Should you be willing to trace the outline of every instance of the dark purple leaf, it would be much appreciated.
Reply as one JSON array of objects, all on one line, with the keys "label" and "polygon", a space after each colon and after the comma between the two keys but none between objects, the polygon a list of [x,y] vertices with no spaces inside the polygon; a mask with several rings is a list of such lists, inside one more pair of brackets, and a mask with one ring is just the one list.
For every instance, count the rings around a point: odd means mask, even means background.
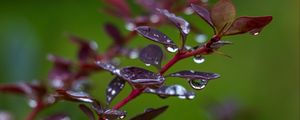
[{"label": "dark purple leaf", "polygon": [[[178,49],[178,48],[174,42],[167,36],[161,32],[155,29],[151,28],[148,26],[138,26],[140,27],[136,27],[136,31],[141,35],[146,38],[155,42],[157,42],[163,44],[168,50],[169,52],[170,47],[174,49]],[[178,50],[174,50],[175,52]]]},{"label": "dark purple leaf", "polygon": [[166,98],[170,96],[177,96],[178,98],[185,99],[193,99],[195,96],[194,92],[190,91],[187,91],[183,86],[179,85],[174,85],[170,86],[163,86],[157,89],[153,89],[149,88],[145,89],[144,93],[150,93],[155,94],[162,98]]},{"label": "dark purple leaf", "polygon": [[169,12],[168,10],[164,9],[157,9],[160,13],[167,17],[174,25],[175,23],[175,25],[181,32],[182,33],[185,35],[187,35],[190,31],[190,25],[187,21],[180,17],[175,16],[175,14]]},{"label": "dark purple leaf", "polygon": [[96,54],[97,46],[98,45],[94,42],[91,42],[81,38],[74,36],[70,35],[72,36],[69,37],[71,41],[78,45],[79,45],[78,55],[78,59],[82,62],[87,62],[89,60],[94,58]]},{"label": "dark purple leaf", "polygon": [[80,102],[93,103],[94,101],[94,99],[90,97],[87,93],[80,91],[80,92],[68,90],[69,91],[65,90],[56,90],[57,94],[55,96],[56,98],[66,100],[78,102]]},{"label": "dark purple leaf", "polygon": [[42,120],[71,120],[71,119],[68,115],[60,113],[56,114],[55,114],[48,117]]},{"label": "dark purple leaf", "polygon": [[236,11],[234,6],[231,1],[232,0],[220,0],[212,7],[211,12],[211,18],[214,25],[216,29],[216,32],[221,33],[228,29],[235,18],[236,14]]},{"label": "dark purple leaf", "polygon": [[107,104],[110,104],[113,99],[117,96],[124,87],[125,85],[125,80],[123,80],[123,79],[119,77],[115,77],[109,84],[107,89],[106,90],[106,98]]},{"label": "dark purple leaf", "polygon": [[114,40],[115,44],[123,44],[124,40],[123,42],[123,37],[117,27],[110,23],[106,23],[104,27],[105,30],[108,35]]},{"label": "dark purple leaf", "polygon": [[121,77],[126,80],[130,83],[134,85],[136,87],[145,87],[156,88],[161,86],[164,81],[165,80],[163,76],[160,75],[144,69],[143,68],[133,67],[126,67],[122,69],[121,68],[120,75]]},{"label": "dark purple leaf", "polygon": [[97,66],[98,66],[103,69],[109,71],[114,74],[117,74],[118,75],[120,71],[117,67],[112,64],[103,62],[101,61],[96,61]]},{"label": "dark purple leaf", "polygon": [[163,53],[160,47],[156,45],[151,44],[147,46],[140,51],[139,55],[139,59],[145,63],[145,64],[149,64],[150,66],[150,64],[156,66],[158,68],[160,68],[162,59],[163,57]]},{"label": "dark purple leaf", "polygon": [[162,107],[155,109],[146,109],[144,113],[138,115],[133,118],[129,119],[132,120],[152,120],[157,117],[157,116],[161,114],[165,111],[167,110],[168,106],[162,106]]},{"label": "dark purple leaf", "polygon": [[50,71],[48,75],[48,79],[50,80],[51,84],[54,88],[60,88],[64,87],[64,82],[71,78],[72,76],[71,68],[72,66],[72,62],[59,57],[53,55],[49,55],[48,57],[49,61],[53,62],[54,64],[53,68]]},{"label": "dark purple leaf", "polygon": [[248,32],[253,35],[258,35],[261,30],[268,24],[272,21],[272,16],[268,16],[250,17],[246,16],[244,17],[240,17],[236,19],[228,30],[225,34],[225,35],[229,35],[242,34]]},{"label": "dark purple leaf", "polygon": [[211,26],[213,27],[214,26],[212,22],[210,12],[205,8],[201,6],[193,4],[191,4],[192,9],[198,14],[196,15],[198,15]]},{"label": "dark purple leaf", "polygon": [[96,120],[94,114],[90,108],[83,104],[80,104],[79,107],[84,113],[88,116],[89,120]]},{"label": "dark purple leaf", "polygon": [[184,78],[190,80],[196,80],[200,79],[209,80],[219,78],[220,76],[219,74],[206,72],[201,72],[190,70],[184,70],[182,71],[176,72],[169,75],[167,76],[176,77]]},{"label": "dark purple leaf", "polygon": [[216,41],[218,42],[214,42],[210,47],[214,49],[218,49],[223,46],[232,44],[232,42],[228,41]]},{"label": "dark purple leaf", "polygon": [[126,113],[127,112],[118,110],[110,109],[100,109],[102,110],[98,110],[97,113],[98,114],[100,118],[111,120],[121,119],[125,118],[126,114]]}]

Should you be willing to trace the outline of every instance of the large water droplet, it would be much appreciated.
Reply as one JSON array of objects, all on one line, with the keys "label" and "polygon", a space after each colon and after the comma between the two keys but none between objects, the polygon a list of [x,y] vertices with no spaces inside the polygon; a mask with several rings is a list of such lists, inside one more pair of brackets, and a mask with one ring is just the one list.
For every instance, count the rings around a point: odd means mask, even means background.
[{"label": "large water droplet", "polygon": [[151,66],[151,64],[144,64],[147,66]]},{"label": "large water droplet", "polygon": [[125,26],[126,29],[130,31],[133,31],[135,29],[136,25],[134,23],[128,22]]},{"label": "large water droplet", "polygon": [[158,23],[160,19],[159,16],[154,14],[155,15],[151,15],[150,17],[150,21],[153,23]]},{"label": "large water droplet", "polygon": [[28,104],[31,108],[35,108],[37,105],[37,101],[32,99],[30,99],[28,103]]},{"label": "large water droplet", "polygon": [[203,34],[199,34],[195,36],[195,41],[198,43],[203,43],[207,40],[207,36]]},{"label": "large water droplet", "polygon": [[207,80],[190,80],[189,83],[192,88],[197,90],[201,90],[204,89],[208,82]]},{"label": "large water droplet", "polygon": [[178,48],[174,46],[168,46],[167,49],[169,52],[173,52],[173,53],[178,51]]},{"label": "large water droplet", "polygon": [[132,50],[129,55],[130,60],[131,59],[135,59],[138,58],[138,54],[139,54],[136,50]]},{"label": "large water droplet", "polygon": [[200,64],[204,62],[205,60],[201,55],[198,55],[194,56],[193,60],[195,63]]},{"label": "large water droplet", "polygon": [[187,15],[189,15],[193,14],[194,11],[193,10],[191,7],[188,7],[184,9],[184,13]]},{"label": "large water droplet", "polygon": [[182,95],[183,96],[178,96],[178,98],[182,99],[186,99],[186,96]]}]

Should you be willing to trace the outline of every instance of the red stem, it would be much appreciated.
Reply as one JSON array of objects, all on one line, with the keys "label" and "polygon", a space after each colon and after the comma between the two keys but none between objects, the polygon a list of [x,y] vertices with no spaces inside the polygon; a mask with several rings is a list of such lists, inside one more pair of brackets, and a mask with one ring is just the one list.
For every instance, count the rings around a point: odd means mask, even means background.
[{"label": "red stem", "polygon": [[140,88],[142,89],[133,89],[129,95],[115,106],[114,107],[113,109],[117,109],[116,110],[120,108],[136,97],[140,95],[144,90],[144,88]]},{"label": "red stem", "polygon": [[34,107],[32,111],[30,113],[26,118],[25,120],[34,120],[39,112],[43,109],[44,109],[45,106],[42,104],[44,103],[38,102],[36,107]]}]

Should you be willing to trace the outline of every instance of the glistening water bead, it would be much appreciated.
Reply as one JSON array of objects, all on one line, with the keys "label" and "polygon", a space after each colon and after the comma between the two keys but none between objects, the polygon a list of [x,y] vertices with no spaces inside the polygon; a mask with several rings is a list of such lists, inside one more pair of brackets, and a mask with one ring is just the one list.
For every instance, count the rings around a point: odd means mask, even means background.
[{"label": "glistening water bead", "polygon": [[189,83],[192,88],[197,90],[201,90],[205,88],[208,82],[208,81],[203,79],[201,80],[190,80]]},{"label": "glistening water bead", "polygon": [[176,47],[168,46],[167,49],[168,51],[173,53],[178,51],[178,48]]},{"label": "glistening water bead", "polygon": [[200,64],[204,62],[206,60],[200,55],[199,57],[198,55],[194,57],[193,60],[195,63]]}]

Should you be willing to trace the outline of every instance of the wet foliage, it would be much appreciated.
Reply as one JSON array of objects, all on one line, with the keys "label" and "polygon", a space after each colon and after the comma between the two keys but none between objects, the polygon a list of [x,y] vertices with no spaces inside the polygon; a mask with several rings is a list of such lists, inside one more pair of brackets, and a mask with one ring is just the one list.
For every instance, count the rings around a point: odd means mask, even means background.
[{"label": "wet foliage", "polygon": [[[171,80],[175,77],[185,79],[193,90],[200,90],[205,89],[209,81],[220,78],[219,74],[211,72],[188,70],[188,68],[183,68],[177,72],[164,75],[167,70],[180,60],[191,57],[193,57],[194,62],[199,64],[205,62],[205,56],[213,53],[224,54],[218,50],[222,47],[233,42],[221,40],[223,36],[235,35],[245,33],[249,33],[253,35],[258,35],[265,26],[271,22],[272,16],[244,16],[236,18],[236,11],[235,7],[230,0],[220,0],[210,8],[207,3],[194,0],[188,0],[185,4],[181,5],[176,4],[170,0],[136,0],[136,3],[145,9],[145,14],[141,15],[136,15],[131,10],[130,6],[126,1],[120,0],[104,0],[106,7],[100,11],[120,18],[126,23],[125,27],[128,31],[127,35],[122,34],[120,28],[112,23],[108,23],[104,24],[103,29],[112,40],[112,43],[105,52],[98,53],[96,43],[73,35],[69,35],[69,40],[78,47],[75,62],[55,55],[49,55],[48,60],[53,63],[53,67],[49,72],[47,81],[43,84],[38,82],[0,85],[0,92],[20,94],[29,98],[29,105],[34,110],[29,115],[27,120],[33,120],[38,112],[58,102],[65,101],[70,101],[79,104],[79,109],[91,120],[105,120],[124,119],[128,113],[119,109],[140,94],[153,94],[158,96],[163,99],[170,97],[176,97],[190,100],[195,98],[196,93],[178,84],[168,85],[164,81]],[[101,80],[111,80],[105,89],[106,102],[104,104],[90,95],[89,86],[90,83],[89,78],[91,74],[99,73],[105,71],[111,73],[112,79],[105,78]],[[214,34],[210,40],[206,41],[206,35],[199,29],[182,17],[175,15],[182,13],[190,14],[195,13],[212,27]],[[167,110],[168,106],[164,106],[156,109],[150,108],[134,117],[130,120],[150,120],[155,118]],[[115,58],[124,56],[133,59],[137,58],[147,66],[151,65],[157,68],[157,71],[150,71],[144,66],[121,66],[123,61],[116,62]],[[162,25],[171,25],[179,31],[180,40],[172,39],[158,29]],[[131,48],[127,45],[138,33],[140,40],[147,39],[152,41],[156,44],[142,45],[145,47],[139,48]],[[115,106],[111,105],[112,101],[119,95],[127,83],[132,89],[132,93],[122,101]],[[186,44],[187,37],[190,33],[197,34],[196,41],[202,44],[197,44],[192,47]],[[56,113],[52,115],[44,117],[47,120],[60,120],[69,118],[68,115],[61,113]],[[170,52],[173,56],[171,60],[166,60],[166,64],[162,65],[165,52]],[[161,49],[160,45],[165,46],[165,50]]]}]

